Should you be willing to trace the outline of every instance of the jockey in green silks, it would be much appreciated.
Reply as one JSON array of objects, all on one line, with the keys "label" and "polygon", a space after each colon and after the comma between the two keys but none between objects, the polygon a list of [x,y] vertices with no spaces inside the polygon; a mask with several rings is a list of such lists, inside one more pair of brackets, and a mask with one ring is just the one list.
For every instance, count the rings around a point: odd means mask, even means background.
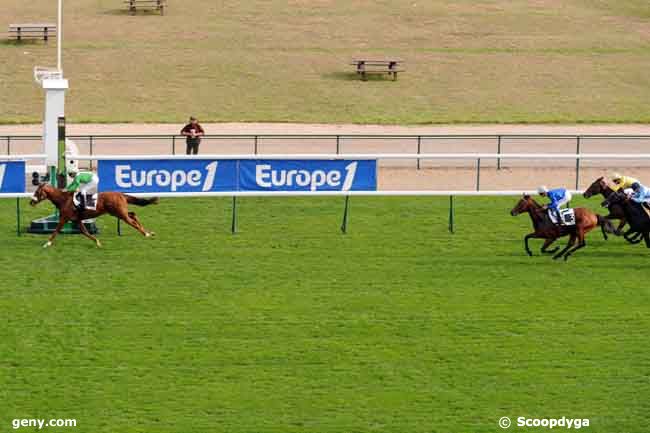
[{"label": "jockey in green silks", "polygon": [[81,171],[77,172],[76,169],[71,169],[67,172],[75,179],[66,187],[66,191],[75,193],[78,189],[80,193],[80,208],[81,210],[85,209],[87,201],[92,201],[92,195],[96,193],[99,181],[98,175],[90,171]]}]

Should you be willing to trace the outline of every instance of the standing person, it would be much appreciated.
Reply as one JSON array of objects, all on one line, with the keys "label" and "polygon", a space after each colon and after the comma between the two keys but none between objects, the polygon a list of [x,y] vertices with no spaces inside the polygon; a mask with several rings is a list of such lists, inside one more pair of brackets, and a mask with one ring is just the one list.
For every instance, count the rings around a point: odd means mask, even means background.
[{"label": "standing person", "polygon": [[198,120],[194,117],[190,117],[190,122],[186,125],[185,125],[181,131],[181,135],[186,136],[186,145],[187,143],[186,152],[187,155],[194,154],[194,155],[198,154],[199,146],[202,137],[205,133],[202,127],[198,122]]}]

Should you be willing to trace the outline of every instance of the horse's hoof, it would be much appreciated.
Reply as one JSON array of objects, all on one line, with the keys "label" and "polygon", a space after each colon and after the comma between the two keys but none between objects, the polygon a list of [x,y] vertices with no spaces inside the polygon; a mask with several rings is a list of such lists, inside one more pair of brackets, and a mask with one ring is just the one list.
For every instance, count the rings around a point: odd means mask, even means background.
[{"label": "horse's hoof", "polygon": [[99,248],[103,247],[102,246],[101,242],[98,240],[96,240],[96,246]]},{"label": "horse's hoof", "polygon": [[52,246],[52,241],[47,241],[44,245],[43,243],[43,248],[47,248],[51,246]]},{"label": "horse's hoof", "polygon": [[145,234],[145,238],[146,236],[147,238],[152,236],[153,235],[149,232],[146,232]]},{"label": "horse's hoof", "polygon": [[151,237],[155,237],[156,235],[156,233],[152,231],[153,232],[149,232]]},{"label": "horse's hoof", "polygon": [[533,256],[532,252],[528,251],[527,250],[527,254],[530,258],[531,257]]}]

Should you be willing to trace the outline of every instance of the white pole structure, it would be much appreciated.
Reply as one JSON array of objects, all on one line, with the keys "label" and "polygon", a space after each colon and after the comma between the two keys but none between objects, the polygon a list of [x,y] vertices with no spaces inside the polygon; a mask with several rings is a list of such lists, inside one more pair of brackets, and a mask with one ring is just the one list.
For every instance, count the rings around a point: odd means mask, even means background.
[{"label": "white pole structure", "polygon": [[62,22],[62,0],[58,0],[57,28],[57,68],[61,75],[63,74],[62,67],[62,35],[63,31]]},{"label": "white pole structure", "polygon": [[44,151],[47,155],[46,166],[51,178],[52,183],[56,181],[56,170],[59,160],[58,137],[58,119],[65,116],[65,92],[68,88],[68,80],[64,79],[62,68],[62,0],[58,0],[57,19],[57,68],[56,72],[46,69],[40,74],[35,73],[35,78],[45,91],[45,105],[43,121],[43,147]]}]

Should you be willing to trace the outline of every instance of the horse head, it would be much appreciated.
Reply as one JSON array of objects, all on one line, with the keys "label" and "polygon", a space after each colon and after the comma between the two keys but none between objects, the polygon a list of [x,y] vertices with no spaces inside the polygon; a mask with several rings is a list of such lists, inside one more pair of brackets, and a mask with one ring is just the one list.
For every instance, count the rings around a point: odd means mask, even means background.
[{"label": "horse head", "polygon": [[518,202],[514,208],[510,211],[511,216],[516,216],[522,213],[531,211],[539,208],[539,206],[532,198],[529,194],[524,194],[522,198]]},{"label": "horse head", "polygon": [[37,188],[32,197],[30,201],[30,206],[36,206],[41,202],[45,200],[52,200],[54,191],[57,191],[53,186],[47,183],[41,183]]},{"label": "horse head", "polygon": [[603,177],[601,176],[592,183],[583,194],[584,198],[589,198],[595,195],[603,193],[607,189],[607,185]]}]

